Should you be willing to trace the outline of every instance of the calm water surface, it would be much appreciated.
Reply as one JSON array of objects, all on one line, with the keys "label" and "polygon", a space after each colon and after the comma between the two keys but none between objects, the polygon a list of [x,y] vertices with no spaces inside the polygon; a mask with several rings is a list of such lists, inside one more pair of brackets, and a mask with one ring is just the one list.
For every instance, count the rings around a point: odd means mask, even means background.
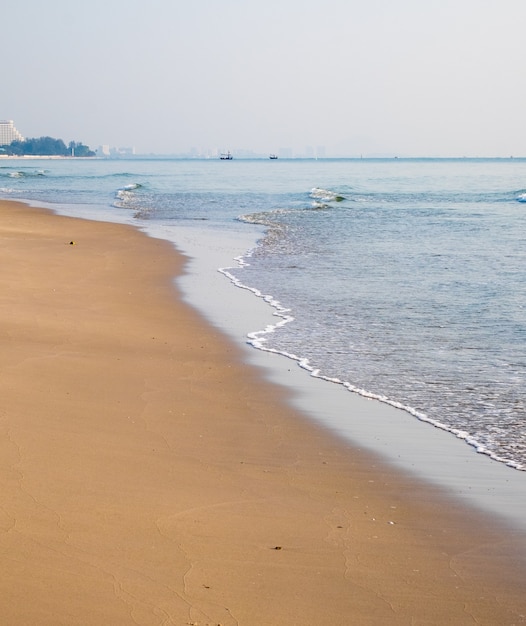
[{"label": "calm water surface", "polygon": [[247,251],[237,268],[227,270],[232,280],[265,297],[280,315],[275,328],[255,329],[249,340],[257,347],[286,354],[319,376],[345,385],[352,391],[401,407],[420,419],[450,431],[483,452],[518,469],[526,469],[526,244],[526,160],[277,160],[190,161],[176,160],[0,160],[0,194],[4,197],[62,204],[77,209],[119,220],[125,215],[139,223],[160,224],[168,233],[170,224],[223,236],[230,231],[265,226],[264,235],[255,249]]}]

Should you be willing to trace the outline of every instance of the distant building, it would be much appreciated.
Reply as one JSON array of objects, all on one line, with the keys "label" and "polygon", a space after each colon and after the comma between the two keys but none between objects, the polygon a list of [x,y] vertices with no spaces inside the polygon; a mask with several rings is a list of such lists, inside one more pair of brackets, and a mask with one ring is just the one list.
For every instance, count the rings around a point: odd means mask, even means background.
[{"label": "distant building", "polygon": [[110,146],[108,145],[102,145],[98,147],[97,152],[97,156],[106,157],[110,156]]},{"label": "distant building", "polygon": [[13,120],[7,120],[1,121],[0,119],[0,146],[4,145],[8,145],[15,141],[24,141],[24,138],[14,126]]},{"label": "distant building", "polygon": [[114,149],[114,150],[118,156],[130,156],[135,155],[135,147],[122,147]]},{"label": "distant building", "polygon": [[111,145],[100,145],[97,150],[95,154],[99,157],[114,158],[119,158],[133,156],[137,153],[136,152],[135,147],[123,147],[119,148],[110,146]]}]

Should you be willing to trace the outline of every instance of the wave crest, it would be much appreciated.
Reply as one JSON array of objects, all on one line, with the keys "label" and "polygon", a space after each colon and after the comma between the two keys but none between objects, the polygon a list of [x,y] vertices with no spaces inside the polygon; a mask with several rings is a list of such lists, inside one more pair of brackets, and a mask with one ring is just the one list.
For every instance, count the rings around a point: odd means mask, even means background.
[{"label": "wave crest", "polygon": [[326,202],[340,202],[346,199],[345,197],[338,193],[333,191],[323,189],[321,188],[316,187],[312,188],[309,196],[317,201]]},{"label": "wave crest", "polygon": [[143,186],[139,183],[131,183],[121,188],[116,191],[115,195],[116,199],[115,204],[118,208],[126,208],[131,205],[133,200],[135,196],[134,192]]}]

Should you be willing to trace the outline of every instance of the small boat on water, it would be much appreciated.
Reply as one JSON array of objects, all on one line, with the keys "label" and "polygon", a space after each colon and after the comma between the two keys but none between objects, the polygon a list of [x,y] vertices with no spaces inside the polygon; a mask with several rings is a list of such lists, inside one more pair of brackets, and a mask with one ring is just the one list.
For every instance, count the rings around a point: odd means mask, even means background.
[{"label": "small boat on water", "polygon": [[278,159],[278,156],[275,154],[270,154],[269,157],[272,160]]},{"label": "small boat on water", "polygon": [[227,153],[221,153],[220,158],[220,160],[232,160],[233,158],[233,157],[229,150]]}]

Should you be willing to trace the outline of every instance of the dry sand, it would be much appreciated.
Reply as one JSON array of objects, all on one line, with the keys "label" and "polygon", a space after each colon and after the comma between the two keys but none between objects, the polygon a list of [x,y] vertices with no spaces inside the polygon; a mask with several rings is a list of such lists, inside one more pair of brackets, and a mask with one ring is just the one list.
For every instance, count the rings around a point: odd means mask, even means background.
[{"label": "dry sand", "polygon": [[526,623],[524,535],[447,498],[439,490],[395,472],[376,458],[349,447],[289,407],[285,391],[263,381],[232,345],[179,299],[171,278],[184,267],[184,259],[166,242],[150,238],[130,227],[63,217],[19,204],[2,202],[0,206],[0,549],[0,623],[8,625],[269,625],[506,625]]}]

